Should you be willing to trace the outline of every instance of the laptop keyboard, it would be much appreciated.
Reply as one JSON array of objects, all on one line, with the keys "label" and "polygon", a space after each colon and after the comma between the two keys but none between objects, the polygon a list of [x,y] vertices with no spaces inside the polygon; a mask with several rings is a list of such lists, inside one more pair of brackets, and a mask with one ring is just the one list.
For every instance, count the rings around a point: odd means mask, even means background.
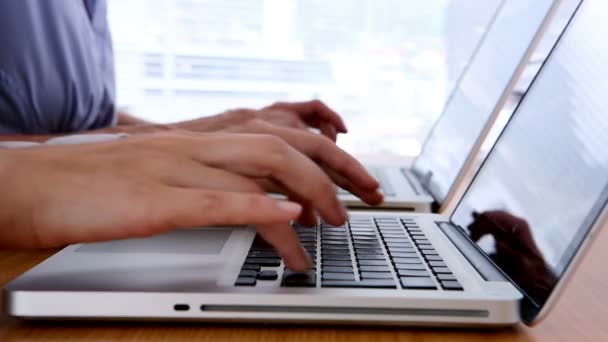
[{"label": "laptop keyboard", "polygon": [[[380,184],[380,188],[382,192],[385,196],[395,196],[396,194],[394,188],[388,178],[386,171],[382,168],[368,168],[369,173],[377,179]],[[337,193],[340,195],[347,195],[351,194],[346,190],[339,187]]]},{"label": "laptop keyboard", "polygon": [[413,218],[382,217],[363,217],[359,216],[350,219],[347,224],[337,227],[322,223],[317,227],[309,227],[295,226],[301,242],[313,260],[313,265],[307,272],[297,273],[285,268],[280,258],[268,244],[259,237],[255,238],[235,285],[240,286],[256,286],[258,282],[277,281],[281,273],[280,285],[284,287],[368,288],[426,290],[437,290],[460,291],[464,289],[424,234]]}]

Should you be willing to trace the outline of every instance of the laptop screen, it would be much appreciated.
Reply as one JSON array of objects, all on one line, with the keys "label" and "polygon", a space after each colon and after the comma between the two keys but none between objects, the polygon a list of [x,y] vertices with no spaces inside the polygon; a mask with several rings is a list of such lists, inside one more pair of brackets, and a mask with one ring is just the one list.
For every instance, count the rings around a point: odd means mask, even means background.
[{"label": "laptop screen", "polygon": [[504,273],[519,287],[529,300],[540,310],[563,275],[608,199],[608,41],[605,37],[608,32],[605,15],[608,11],[608,2],[600,0],[585,0],[580,7],[490,153],[452,216],[452,221],[463,229]]},{"label": "laptop screen", "polygon": [[438,203],[443,203],[483,130],[494,112],[504,92],[508,90],[512,78],[555,0],[511,0],[504,3],[498,10],[496,18],[489,28],[484,39],[448,101],[441,116],[426,140],[421,153],[411,169],[419,177]]}]

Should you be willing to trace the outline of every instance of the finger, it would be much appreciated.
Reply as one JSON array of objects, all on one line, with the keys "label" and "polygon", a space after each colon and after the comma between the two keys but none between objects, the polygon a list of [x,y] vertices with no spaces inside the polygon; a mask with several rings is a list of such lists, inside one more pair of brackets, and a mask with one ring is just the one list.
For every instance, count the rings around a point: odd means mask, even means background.
[{"label": "finger", "polygon": [[335,188],[328,176],[311,160],[293,148],[280,138],[268,135],[259,135],[238,134],[229,136],[223,135],[207,136],[204,142],[198,142],[207,148],[194,150],[194,157],[204,164],[238,173],[248,177],[265,177],[275,180],[300,197],[314,204],[316,209],[321,213],[322,217],[332,224],[342,224],[346,219],[346,211],[342,204],[338,201]]},{"label": "finger", "polygon": [[308,129],[308,126],[297,113],[291,111],[279,109],[266,109],[258,112],[258,115],[263,119],[271,123],[276,124],[283,125],[287,127],[302,129]]},{"label": "finger", "polygon": [[153,208],[152,213],[157,213],[156,222],[163,222],[175,227],[222,225],[249,225],[283,223],[288,222],[298,217],[301,213],[301,204],[274,199],[262,194],[238,193],[230,192],[174,188],[167,187],[163,194],[150,199],[149,205]]},{"label": "finger", "polygon": [[356,196],[366,203],[373,205],[378,205],[382,203],[384,199],[383,195],[377,188],[375,191],[363,190],[354,185],[351,181],[345,178],[341,175],[335,172],[330,168],[323,166],[324,171],[329,174],[333,181],[341,188],[347,191]]},{"label": "finger", "polygon": [[338,141],[337,140],[337,132],[335,127],[331,124],[327,122],[321,122],[319,129],[320,129],[321,134],[322,134],[327,137],[334,142]]},{"label": "finger", "polygon": [[316,211],[315,211],[313,206],[309,203],[304,203],[306,204],[299,203],[304,206],[302,208],[302,212],[300,216],[297,220],[299,223],[307,227],[313,227],[318,225],[318,217]]},{"label": "finger", "polygon": [[303,209],[301,215],[297,218],[297,222],[305,226],[316,226],[318,223],[318,218],[313,205],[307,201],[291,191],[282,185],[270,179],[259,179],[255,181],[257,181],[260,186],[268,191],[278,194],[281,194],[287,196],[288,200],[297,203],[301,205]]},{"label": "finger", "polygon": [[271,245],[274,247],[278,254],[282,257],[284,262],[287,267],[293,270],[302,272],[307,270],[312,264],[311,259],[307,252],[300,243],[298,236],[293,228],[287,224],[270,224],[268,225],[260,225],[256,227],[256,230],[261,237]]},{"label": "finger", "polygon": [[279,108],[297,112],[306,121],[318,120],[321,121],[328,121],[332,123],[340,133],[347,133],[348,129],[339,114],[338,114],[321,101],[319,100],[311,100],[313,101],[297,102],[279,102],[269,107],[274,108]]},{"label": "finger", "polygon": [[256,123],[255,131],[259,133],[264,133],[280,137],[304,154],[333,170],[337,174],[350,181],[354,188],[360,188],[364,191],[376,191],[379,187],[378,181],[369,174],[363,165],[350,155],[341,149],[334,143],[316,134],[308,132],[270,125],[266,123]]},{"label": "finger", "polygon": [[236,192],[264,193],[264,189],[257,184],[254,180],[246,178],[241,175],[224,170],[205,166],[193,160],[175,160],[169,163],[164,163],[165,167],[158,166],[157,172],[163,172],[160,176],[166,185],[177,187]]},{"label": "finger", "polygon": [[[103,229],[82,229],[77,231],[67,241],[89,242],[149,236],[165,232],[182,227],[193,227],[239,225],[276,224],[286,224],[300,216],[302,209],[299,204],[285,201],[277,200],[261,194],[238,193],[179,188],[160,185],[152,185],[148,184],[143,187],[144,190],[130,191],[129,210],[125,212],[121,210],[113,214],[122,218],[115,224],[101,225]],[[109,206],[105,211],[112,212],[113,207]]]}]

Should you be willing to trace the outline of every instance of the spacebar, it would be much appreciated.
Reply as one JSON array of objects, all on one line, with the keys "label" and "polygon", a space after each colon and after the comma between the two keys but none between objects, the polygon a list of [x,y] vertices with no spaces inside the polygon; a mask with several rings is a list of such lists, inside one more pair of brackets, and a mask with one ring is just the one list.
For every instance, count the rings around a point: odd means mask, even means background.
[{"label": "spacebar", "polygon": [[369,279],[367,280],[355,281],[333,280],[328,280],[322,281],[321,287],[331,287],[354,288],[396,288],[395,282],[391,279]]}]

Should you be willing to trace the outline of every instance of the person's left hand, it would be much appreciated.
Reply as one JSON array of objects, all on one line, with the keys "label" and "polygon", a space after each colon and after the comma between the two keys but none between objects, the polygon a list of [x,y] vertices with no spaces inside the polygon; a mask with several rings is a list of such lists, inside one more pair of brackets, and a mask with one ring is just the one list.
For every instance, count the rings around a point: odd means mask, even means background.
[{"label": "person's left hand", "polygon": [[330,139],[335,142],[338,133],[347,133],[347,129],[341,117],[334,111],[322,102],[317,100],[302,102],[278,102],[258,110],[248,109],[236,109],[225,112],[212,117],[207,117],[173,124],[168,126],[181,129],[198,132],[208,132],[231,129],[232,127],[242,125],[252,120],[261,120],[278,126],[308,130],[312,128],[318,129],[321,133]]}]

